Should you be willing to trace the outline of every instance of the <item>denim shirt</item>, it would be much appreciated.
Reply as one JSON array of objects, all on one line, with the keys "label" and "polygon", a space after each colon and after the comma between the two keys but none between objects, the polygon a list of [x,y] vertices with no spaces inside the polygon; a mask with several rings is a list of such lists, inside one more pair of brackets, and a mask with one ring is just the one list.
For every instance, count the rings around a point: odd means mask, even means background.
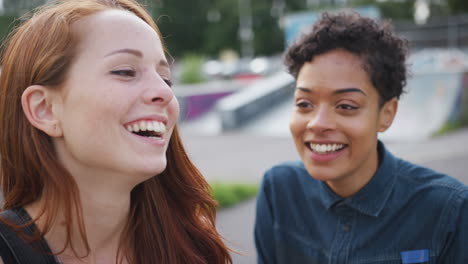
[{"label": "denim shirt", "polygon": [[325,183],[316,180],[309,175],[302,162],[285,163],[274,167],[265,173],[257,203],[255,230],[255,241],[258,253],[258,263],[273,264],[277,263],[300,264],[392,264],[427,263],[468,264],[468,208],[467,187],[453,178],[426,168],[421,167],[395,157],[379,142],[378,146],[381,162],[377,171],[370,181],[356,194],[348,198],[341,198],[329,189]]}]

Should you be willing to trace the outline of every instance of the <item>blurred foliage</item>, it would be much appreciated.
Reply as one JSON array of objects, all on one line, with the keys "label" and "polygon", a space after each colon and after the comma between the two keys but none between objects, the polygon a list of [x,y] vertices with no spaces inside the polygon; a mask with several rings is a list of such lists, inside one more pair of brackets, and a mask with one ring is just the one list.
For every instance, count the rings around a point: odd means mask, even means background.
[{"label": "blurred foliage", "polygon": [[466,0],[448,0],[447,3],[451,14],[455,14],[468,13],[468,1]]},{"label": "blurred foliage", "polygon": [[[157,21],[169,49],[170,53],[174,56],[179,56],[187,51],[196,52],[213,56],[219,56],[218,52],[225,49],[240,50],[240,42],[238,38],[239,12],[239,0],[193,0],[189,1],[183,0],[165,0],[162,5],[154,10],[153,14]],[[251,0],[252,8],[255,55],[269,55],[283,51],[283,34],[279,26],[278,19],[272,16],[270,11],[274,0]],[[291,2],[304,2],[304,0],[291,0]],[[212,18],[210,14],[214,14]]]},{"label": "blurred foliage", "polygon": [[15,18],[14,16],[10,16],[4,15],[5,16],[0,16],[0,40],[2,43],[5,37],[6,39],[6,37],[13,27],[14,25]]},{"label": "blurred foliage", "polygon": [[181,64],[181,71],[180,82],[185,84],[189,84],[200,83],[204,81],[205,81],[201,71],[204,60],[204,56],[194,55],[196,54],[191,54],[183,57]]},{"label": "blurred foliage", "polygon": [[235,183],[225,183],[217,182],[211,184],[212,192],[214,198],[218,203],[219,208],[231,207],[245,200],[255,197],[258,191],[259,187],[257,184]]},{"label": "blurred foliage", "polygon": [[[170,53],[175,57],[180,57],[188,52],[203,54],[213,57],[217,57],[220,50],[231,49],[240,52],[240,45],[238,29],[239,23],[239,0],[138,0],[150,11],[157,22]],[[254,34],[253,43],[256,56],[277,54],[284,50],[284,37],[280,22],[279,13],[285,14],[309,10],[316,11],[331,7],[346,7],[342,5],[345,1],[329,0],[250,0]],[[394,20],[413,20],[414,4],[416,0],[389,0],[385,1],[365,0],[347,0],[347,7],[366,5],[373,5],[378,7],[384,17]],[[431,16],[464,13],[468,12],[468,0],[439,0],[430,2]],[[51,0],[3,0],[4,14],[12,21],[12,16],[17,17],[34,8]],[[285,3],[282,12],[273,9],[274,3]],[[4,24],[11,24],[2,20],[0,37],[5,35],[6,28]]]},{"label": "blurred foliage", "polygon": [[465,123],[459,120],[455,120],[457,121],[448,121],[437,131],[432,135],[435,136],[439,136],[447,134],[451,132],[453,132],[461,128],[468,126],[468,123]]},{"label": "blurred foliage", "polygon": [[29,11],[41,5],[45,4],[48,0],[3,0],[4,13],[9,15],[20,16]]}]

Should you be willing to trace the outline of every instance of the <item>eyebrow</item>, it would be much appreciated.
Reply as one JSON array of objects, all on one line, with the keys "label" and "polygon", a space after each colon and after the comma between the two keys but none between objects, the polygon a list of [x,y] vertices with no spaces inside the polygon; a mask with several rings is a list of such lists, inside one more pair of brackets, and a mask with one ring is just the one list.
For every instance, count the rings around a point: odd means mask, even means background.
[{"label": "eyebrow", "polygon": [[[333,94],[340,94],[352,92],[357,92],[362,94],[366,96],[368,95],[362,90],[358,88],[350,87],[352,88],[346,88],[338,89],[334,91],[333,90]],[[311,89],[303,87],[296,87],[296,89],[306,93],[312,93],[313,91]]]},{"label": "eyebrow", "polygon": [[[141,51],[133,49],[118,49],[120,50],[113,51],[104,56],[105,57],[107,57],[115,54],[124,53],[132,54],[133,55],[140,58],[143,58],[143,55]],[[158,64],[165,67],[170,68],[170,66],[166,60],[162,59],[163,60],[160,60]]]},{"label": "eyebrow", "polygon": [[132,54],[133,55],[142,58],[143,56],[142,52],[138,50],[132,49],[120,49],[111,52],[104,56],[105,57],[107,57],[115,54],[124,53]]}]

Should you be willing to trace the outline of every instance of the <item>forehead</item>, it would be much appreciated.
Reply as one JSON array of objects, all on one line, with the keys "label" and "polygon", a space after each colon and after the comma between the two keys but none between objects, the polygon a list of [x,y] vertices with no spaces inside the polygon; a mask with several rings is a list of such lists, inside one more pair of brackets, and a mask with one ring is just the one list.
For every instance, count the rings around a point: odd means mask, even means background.
[{"label": "forehead", "polygon": [[359,56],[344,50],[339,49],[337,50],[333,50],[314,57],[311,61],[304,64],[299,72],[297,79],[297,86],[315,90],[327,91],[332,92],[337,89],[352,88],[358,88],[371,93],[376,93],[377,91],[372,84],[368,73],[364,70],[362,60]]},{"label": "forehead", "polygon": [[79,20],[73,24],[72,29],[77,34],[79,41],[78,48],[79,52],[107,53],[114,50],[128,48],[132,48],[140,50],[153,56],[164,56],[164,52],[160,38],[153,28],[134,14],[127,11],[119,10],[102,11]]}]

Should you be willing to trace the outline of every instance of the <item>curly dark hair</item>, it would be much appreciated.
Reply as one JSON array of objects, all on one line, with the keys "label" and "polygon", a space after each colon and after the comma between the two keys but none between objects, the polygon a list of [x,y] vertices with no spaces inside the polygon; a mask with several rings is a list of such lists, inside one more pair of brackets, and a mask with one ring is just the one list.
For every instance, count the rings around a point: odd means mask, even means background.
[{"label": "curly dark hair", "polygon": [[352,53],[362,58],[363,68],[368,74],[373,85],[377,90],[380,96],[380,106],[394,97],[399,99],[406,84],[407,71],[405,62],[408,50],[408,45],[407,41],[396,36],[390,23],[384,22],[380,24],[369,18],[363,17],[356,13],[352,12],[342,12],[337,14],[323,13],[319,20],[315,23],[310,33],[304,35],[295,43],[288,48],[285,55],[285,63],[290,74],[297,78],[298,74],[304,63],[309,62],[316,56],[337,49],[343,49]]}]

